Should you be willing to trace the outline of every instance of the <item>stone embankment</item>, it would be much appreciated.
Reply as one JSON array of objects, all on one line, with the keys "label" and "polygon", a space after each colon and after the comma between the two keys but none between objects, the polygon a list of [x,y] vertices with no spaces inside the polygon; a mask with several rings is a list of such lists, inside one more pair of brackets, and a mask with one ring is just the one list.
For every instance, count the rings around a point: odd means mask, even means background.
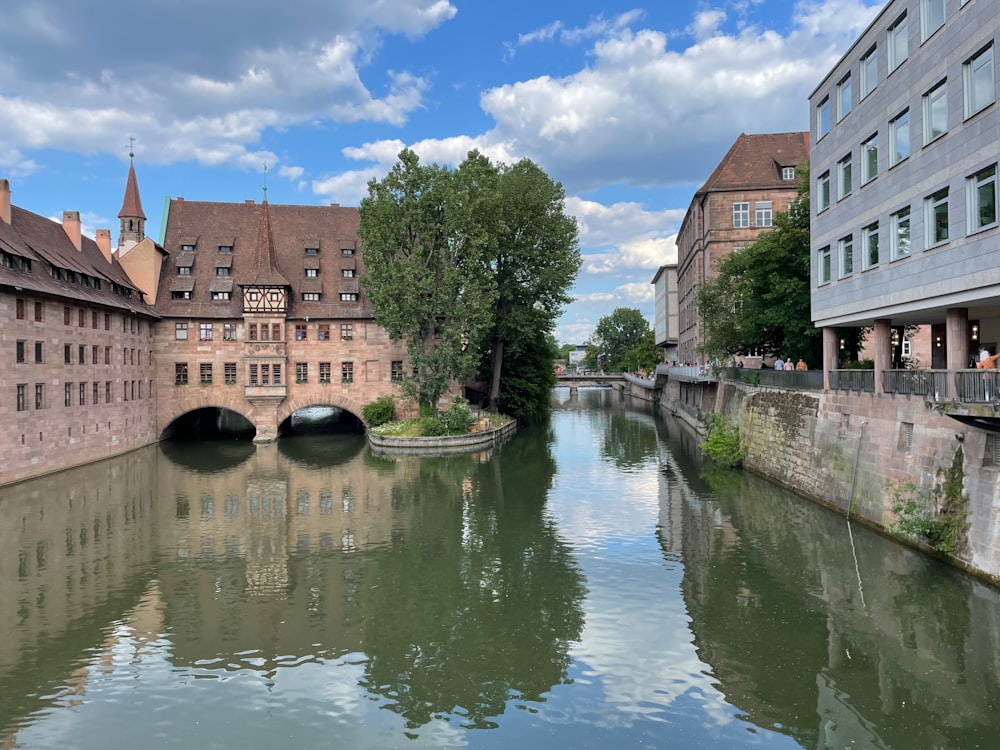
[{"label": "stone embankment", "polygon": [[438,455],[476,451],[497,444],[517,431],[517,420],[510,420],[502,424],[494,426],[487,418],[478,422],[474,431],[466,434],[431,437],[408,437],[382,436],[369,431],[368,436],[369,443],[376,451],[397,454],[409,453]]}]

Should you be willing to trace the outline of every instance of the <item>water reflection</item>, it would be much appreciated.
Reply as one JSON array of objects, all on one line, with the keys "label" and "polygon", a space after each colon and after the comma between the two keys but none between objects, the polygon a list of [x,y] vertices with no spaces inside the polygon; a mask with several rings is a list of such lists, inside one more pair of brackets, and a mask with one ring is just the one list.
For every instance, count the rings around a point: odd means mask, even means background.
[{"label": "water reflection", "polygon": [[0,747],[129,748],[141,744],[260,747],[656,747],[953,748],[994,747],[1000,739],[995,710],[1000,699],[1000,598],[995,590],[751,476],[707,470],[690,430],[628,405],[614,391],[581,389],[574,399],[557,391],[552,425],[523,432],[492,452],[436,458],[375,456],[360,436],[304,436],[256,447],[232,442],[160,446],[0,491]]}]

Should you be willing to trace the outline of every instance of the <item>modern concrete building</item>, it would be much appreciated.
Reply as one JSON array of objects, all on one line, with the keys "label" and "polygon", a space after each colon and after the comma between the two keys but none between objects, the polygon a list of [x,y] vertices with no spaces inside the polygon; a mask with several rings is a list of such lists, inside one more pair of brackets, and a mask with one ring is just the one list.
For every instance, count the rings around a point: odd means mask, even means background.
[{"label": "modern concrete building", "polygon": [[[1000,10],[995,0],[891,0],[812,93],[810,101],[812,135],[811,185],[812,318],[824,331],[824,371],[837,371],[841,343],[837,328],[873,326],[874,382],[847,384],[869,390],[899,392],[905,385],[892,368],[894,342],[902,326],[930,327],[931,357],[920,366],[949,371],[965,370],[982,343],[995,353],[1000,339],[1000,228],[998,221],[997,164],[1000,153],[1000,112],[996,104],[995,52],[1000,30]],[[935,387],[938,397],[972,397],[962,386],[981,387],[959,377],[942,377]],[[843,378],[833,376],[833,387],[844,387]]]},{"label": "modern concrete building", "polygon": [[678,328],[678,290],[677,267],[676,263],[661,266],[651,281],[654,287],[654,326],[655,344],[662,350],[664,363],[677,361]]},{"label": "modern concrete building", "polygon": [[[797,195],[798,181],[796,169],[809,161],[809,133],[783,133],[750,135],[741,134],[705,183],[694,195],[677,237],[678,259],[677,267],[678,289],[678,357],[681,362],[705,362],[700,350],[703,338],[695,297],[698,286],[713,275],[715,263],[730,253],[753,243],[760,233],[772,227],[774,213],[786,211]],[[748,352],[744,359],[749,367],[759,363],[762,358],[775,352]]]}]

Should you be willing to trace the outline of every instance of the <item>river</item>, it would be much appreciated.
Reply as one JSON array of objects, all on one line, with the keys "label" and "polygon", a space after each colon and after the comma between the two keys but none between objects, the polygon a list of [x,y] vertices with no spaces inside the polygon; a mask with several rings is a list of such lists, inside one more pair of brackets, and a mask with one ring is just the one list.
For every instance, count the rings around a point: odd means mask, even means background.
[{"label": "river", "polygon": [[100,463],[0,489],[0,748],[512,748],[992,748],[1000,746],[1000,597],[996,589],[754,476],[714,469],[700,459],[692,433],[606,389],[556,390],[552,420],[482,454],[440,457],[376,456],[361,435],[302,436],[255,448],[247,442],[164,443]]}]

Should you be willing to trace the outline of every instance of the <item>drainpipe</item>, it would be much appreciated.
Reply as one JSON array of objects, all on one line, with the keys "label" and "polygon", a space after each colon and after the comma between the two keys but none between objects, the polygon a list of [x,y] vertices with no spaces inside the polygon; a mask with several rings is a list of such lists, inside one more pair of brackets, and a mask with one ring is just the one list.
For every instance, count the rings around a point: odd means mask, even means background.
[{"label": "drainpipe", "polygon": [[851,487],[846,518],[849,520],[853,511],[855,489],[858,464],[859,463],[860,451],[863,438],[864,429],[868,422],[863,420],[859,429],[858,442],[856,448],[856,453],[853,470]]}]

